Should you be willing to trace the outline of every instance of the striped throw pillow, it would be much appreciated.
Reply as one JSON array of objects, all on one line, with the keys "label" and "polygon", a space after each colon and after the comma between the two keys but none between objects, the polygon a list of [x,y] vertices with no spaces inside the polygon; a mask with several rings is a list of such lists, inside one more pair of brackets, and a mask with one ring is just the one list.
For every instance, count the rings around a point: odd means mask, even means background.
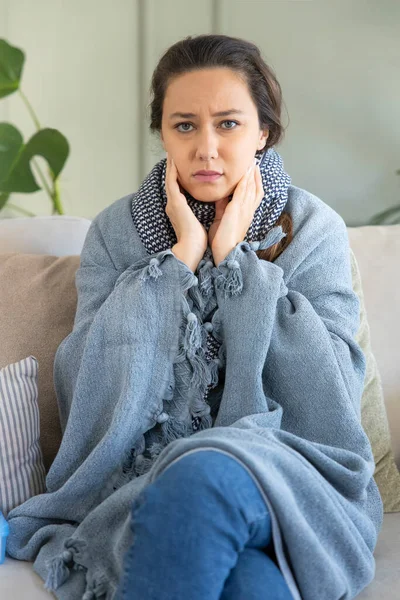
[{"label": "striped throw pillow", "polygon": [[38,361],[34,356],[30,356],[20,361],[9,365],[0,370],[0,509],[6,517],[9,511],[19,505],[32,496],[45,492],[45,482],[46,476],[40,444],[39,408],[38,403]]}]

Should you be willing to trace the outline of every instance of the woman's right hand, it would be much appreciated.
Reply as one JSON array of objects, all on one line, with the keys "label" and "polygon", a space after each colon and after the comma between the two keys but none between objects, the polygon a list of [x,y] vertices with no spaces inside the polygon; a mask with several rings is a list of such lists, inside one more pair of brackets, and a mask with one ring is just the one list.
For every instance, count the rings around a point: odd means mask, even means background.
[{"label": "woman's right hand", "polygon": [[173,253],[190,268],[194,273],[207,248],[208,242],[208,235],[206,230],[196,217],[188,204],[185,196],[181,192],[177,178],[178,174],[175,164],[172,158],[167,155],[166,184],[167,203],[165,210],[167,215],[170,220],[175,232],[177,238],[177,242],[172,249]]}]

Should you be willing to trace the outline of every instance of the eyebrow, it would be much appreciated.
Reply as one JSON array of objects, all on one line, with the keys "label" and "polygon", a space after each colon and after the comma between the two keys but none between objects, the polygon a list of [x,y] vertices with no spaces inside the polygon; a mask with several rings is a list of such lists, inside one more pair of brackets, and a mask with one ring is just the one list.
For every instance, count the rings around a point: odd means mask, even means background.
[{"label": "eyebrow", "polygon": [[[237,109],[230,109],[228,110],[222,111],[212,114],[212,117],[221,116],[228,116],[232,114],[242,114],[240,115],[246,114],[242,111]],[[197,115],[193,113],[189,113],[175,112],[176,113],[172,113],[169,117],[170,119],[177,118],[195,118],[198,116]]]}]

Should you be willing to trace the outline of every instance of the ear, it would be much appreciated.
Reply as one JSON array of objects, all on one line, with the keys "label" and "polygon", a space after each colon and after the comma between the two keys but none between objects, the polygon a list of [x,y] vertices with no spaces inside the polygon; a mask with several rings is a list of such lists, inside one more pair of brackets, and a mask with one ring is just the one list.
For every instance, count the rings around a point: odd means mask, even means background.
[{"label": "ear", "polygon": [[269,136],[269,129],[260,132],[260,134],[259,143],[257,148],[258,150],[262,150],[264,147],[267,140]]}]

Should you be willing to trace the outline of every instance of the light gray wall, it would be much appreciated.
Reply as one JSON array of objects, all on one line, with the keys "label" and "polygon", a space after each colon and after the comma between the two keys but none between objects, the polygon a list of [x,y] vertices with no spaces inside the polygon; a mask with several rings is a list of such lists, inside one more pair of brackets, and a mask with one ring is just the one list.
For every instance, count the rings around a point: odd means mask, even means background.
[{"label": "light gray wall", "polygon": [[[66,136],[71,146],[70,155],[60,178],[62,200],[66,213],[91,218],[116,199],[132,191],[139,177],[137,156],[138,104],[138,3],[130,0],[116,0],[112,2],[101,2],[97,0],[36,0],[0,0],[0,14],[5,11],[8,21],[0,23],[0,36],[27,52],[22,82],[22,87],[37,114],[42,126],[55,127]],[[35,131],[34,124],[20,98],[15,94],[8,97],[9,120],[23,132],[27,140]],[[9,200],[38,214],[50,214],[51,204],[46,194],[41,191],[28,195],[16,194]],[[43,159],[38,159],[44,170],[46,164]]]},{"label": "light gray wall", "polygon": [[[61,176],[62,200],[67,213],[91,218],[116,199],[135,190],[156,161],[164,156],[161,146],[148,132],[148,91],[152,72],[163,51],[180,38],[201,33],[222,33],[250,39],[259,46],[266,60],[273,66],[282,85],[287,112],[283,120],[289,124],[284,141],[277,149],[281,153],[293,183],[314,193],[340,213],[349,225],[363,224],[375,213],[400,201],[400,178],[394,174],[400,166],[400,41],[400,3],[396,0],[337,0],[330,2],[299,0],[203,0],[200,5],[197,0],[115,0],[109,3],[92,0],[39,0],[34,3],[27,0],[0,0],[0,35],[26,51],[27,57],[23,79],[23,89],[32,103],[42,124],[60,129],[71,143],[71,154]],[[34,133],[34,127],[19,97],[15,95],[0,101],[0,120],[9,120],[19,127],[27,138]],[[43,191],[32,195],[13,195],[12,202],[40,214],[50,214],[50,204]],[[4,210],[1,217],[16,216],[15,212]]]}]

